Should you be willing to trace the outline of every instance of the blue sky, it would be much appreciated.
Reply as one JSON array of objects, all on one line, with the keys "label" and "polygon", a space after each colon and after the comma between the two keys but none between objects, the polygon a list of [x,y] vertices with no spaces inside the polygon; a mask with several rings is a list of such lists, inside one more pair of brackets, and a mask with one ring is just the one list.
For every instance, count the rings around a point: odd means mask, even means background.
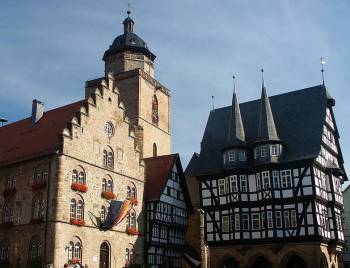
[{"label": "blue sky", "polygon": [[260,68],[264,67],[267,92],[272,95],[316,85],[321,83],[320,56],[324,56],[327,62],[325,68],[326,86],[336,100],[335,112],[346,166],[350,166],[350,123],[347,117],[350,113],[350,53],[349,49],[350,35],[350,0],[329,1],[325,0],[276,0],[262,1],[230,0],[215,1],[205,0],[197,1],[185,0],[172,1],[156,0],[138,1],[134,0],[124,1],[55,0],[47,1],[42,0],[32,1],[2,0],[0,6],[0,117],[5,117],[12,122],[30,116],[32,99],[37,98],[45,102],[48,110],[83,98],[85,81],[102,76],[104,69],[102,58],[104,52],[116,36],[122,33],[122,20],[126,17],[127,3],[131,4],[132,16],[135,21],[135,32],[141,36],[156,55],[156,78],[172,91],[172,117],[173,151],[180,152],[185,166],[194,151],[198,151],[203,132],[211,105],[211,96],[215,95],[215,107],[230,105],[231,99],[233,74],[237,76],[238,97],[241,102],[258,98],[260,94]]}]

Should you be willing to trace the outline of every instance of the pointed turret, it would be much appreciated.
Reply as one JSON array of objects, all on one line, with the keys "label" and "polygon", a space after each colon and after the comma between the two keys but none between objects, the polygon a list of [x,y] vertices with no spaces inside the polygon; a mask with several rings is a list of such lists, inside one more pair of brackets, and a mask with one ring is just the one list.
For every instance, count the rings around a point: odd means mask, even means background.
[{"label": "pointed turret", "polygon": [[232,99],[232,103],[231,110],[228,133],[227,139],[227,143],[225,147],[232,147],[245,145],[246,141],[245,140],[245,134],[239,105],[236,94],[235,86],[234,84],[234,89]]},{"label": "pointed turret", "polygon": [[268,96],[267,95],[266,88],[264,84],[264,80],[263,78],[262,86],[262,90],[260,104],[260,111],[259,118],[258,133],[256,142],[276,141],[280,141],[280,140],[277,133],[271,108]]}]

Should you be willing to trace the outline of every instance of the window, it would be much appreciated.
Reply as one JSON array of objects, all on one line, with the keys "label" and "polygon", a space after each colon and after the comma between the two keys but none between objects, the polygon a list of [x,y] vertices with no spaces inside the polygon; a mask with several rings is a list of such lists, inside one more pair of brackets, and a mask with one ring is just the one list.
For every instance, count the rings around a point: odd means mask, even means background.
[{"label": "window", "polygon": [[82,257],[82,246],[80,242],[76,242],[74,248],[74,259],[79,260],[81,261]]},{"label": "window", "polygon": [[271,155],[274,156],[278,156],[279,154],[278,145],[272,145],[271,148]]},{"label": "window", "polygon": [[249,228],[250,225],[249,224],[249,214],[244,213],[246,214],[242,214],[242,222],[243,230],[249,230],[250,226]]},{"label": "window", "polygon": [[35,168],[34,171],[33,177],[33,181],[34,183],[36,182],[40,182],[42,178],[42,173],[40,169],[39,168]]},{"label": "window", "polygon": [[71,219],[75,219],[76,215],[76,200],[74,199],[72,199],[70,205],[70,217]]},{"label": "window", "polygon": [[68,253],[68,260],[69,264],[72,260],[76,261],[81,262],[82,258],[82,244],[80,239],[74,236],[73,241],[68,242],[68,246],[66,246]]},{"label": "window", "polygon": [[265,145],[261,146],[260,147],[260,156],[263,157],[267,157],[267,146]]},{"label": "window", "polygon": [[70,217],[71,219],[82,220],[84,219],[84,204],[82,200],[80,200],[76,201],[75,199],[71,199],[70,208]]},{"label": "window", "polygon": [[44,220],[45,209],[45,205],[43,197],[41,194],[39,194],[35,196],[32,201],[32,219],[37,220]]},{"label": "window", "polygon": [[114,154],[112,150],[113,149],[108,148],[103,151],[103,166],[109,168],[113,168],[114,166]]},{"label": "window", "polygon": [[133,210],[132,209],[127,217],[127,221],[126,223],[127,227],[134,228],[136,229],[136,212]]},{"label": "window", "polygon": [[4,204],[3,211],[3,222],[6,223],[12,223],[13,221],[13,204],[12,200],[8,199],[7,199]]},{"label": "window", "polygon": [[111,179],[108,179],[107,182],[107,188],[106,186],[107,189],[106,190],[110,192],[113,192],[113,183]]},{"label": "window", "polygon": [[[125,260],[126,264],[133,264],[134,262],[133,250],[132,248],[130,249],[127,248],[125,251]],[[131,247],[133,246],[131,245],[130,245]]]},{"label": "window", "polygon": [[246,161],[246,152],[244,151],[239,151],[238,156],[239,161]]},{"label": "window", "polygon": [[228,152],[228,158],[229,162],[231,162],[235,161],[235,151],[233,150],[229,151]]},{"label": "window", "polygon": [[240,215],[239,214],[235,214],[235,230],[240,230]]},{"label": "window", "polygon": [[270,187],[270,181],[269,172],[267,171],[263,171],[261,177],[262,175],[263,189],[269,189]]},{"label": "window", "polygon": [[0,245],[0,262],[1,262],[5,263],[9,261],[10,253],[10,243],[9,239],[5,238],[6,239],[1,240]]},{"label": "window", "polygon": [[256,177],[257,190],[260,190],[261,189],[260,174],[261,173],[257,173],[256,176]]},{"label": "window", "polygon": [[278,171],[272,171],[273,180],[274,188],[276,189],[280,188],[279,173]]},{"label": "window", "polygon": [[245,175],[240,175],[240,188],[241,192],[246,192],[248,191],[247,186],[247,176]]},{"label": "window", "polygon": [[84,171],[82,167],[79,166],[78,168],[73,170],[71,175],[72,183],[86,184],[86,176]]},{"label": "window", "polygon": [[289,211],[284,211],[284,224],[285,228],[290,228],[290,222],[289,215]]},{"label": "window", "polygon": [[107,190],[107,184],[106,179],[103,179],[102,182],[102,192],[106,192]]},{"label": "window", "polygon": [[157,157],[157,147],[156,143],[153,143],[153,157]]},{"label": "window", "polygon": [[153,95],[152,102],[152,123],[156,125],[158,125],[159,120],[158,111],[158,101],[156,95]]},{"label": "window", "polygon": [[131,197],[136,199],[137,198],[137,194],[136,187],[131,187]]},{"label": "window", "polygon": [[272,211],[267,211],[267,225],[269,229],[273,228],[273,224]]},{"label": "window", "polygon": [[292,187],[292,183],[291,172],[290,170],[284,170],[282,171],[281,172],[281,184],[282,188],[288,188]]},{"label": "window", "polygon": [[72,242],[70,242],[67,248],[68,252],[68,261],[72,260],[73,259],[73,255],[74,243]]},{"label": "window", "polygon": [[105,131],[108,137],[112,137],[114,133],[114,127],[112,123],[110,122],[106,122],[105,125]]},{"label": "window", "polygon": [[266,216],[265,218],[266,214],[264,210],[261,214],[261,229],[265,229],[266,227]]},{"label": "window", "polygon": [[78,220],[82,220],[84,218],[84,214],[83,203],[80,199],[77,203],[76,212],[76,217]]},{"label": "window", "polygon": [[10,177],[8,177],[6,181],[6,182],[5,188],[7,189],[11,189],[15,188],[15,184],[16,182],[14,178]]},{"label": "window", "polygon": [[78,181],[78,171],[77,170],[73,170],[72,174],[71,178],[72,176],[72,183],[77,183]]},{"label": "window", "polygon": [[[326,231],[329,231],[329,218],[327,209],[323,209],[321,216],[321,221],[323,226]],[[337,224],[337,216],[335,220],[336,221],[335,223]]]},{"label": "window", "polygon": [[282,228],[282,215],[281,211],[277,211],[275,212],[276,222],[276,228]]},{"label": "window", "polygon": [[85,184],[85,174],[82,170],[81,172],[80,170],[78,178],[78,183],[81,184]]},{"label": "window", "polygon": [[230,179],[231,192],[234,193],[238,192],[237,176],[235,175],[229,177]]},{"label": "window", "polygon": [[290,220],[291,224],[291,227],[295,228],[296,226],[297,228],[297,219],[296,210],[291,210],[290,215],[291,213],[291,222]]},{"label": "window", "polygon": [[282,228],[282,216],[281,211],[277,211],[275,212],[276,224],[276,228]]},{"label": "window", "polygon": [[30,242],[29,247],[29,255],[28,253],[29,260],[40,260],[41,256],[42,245],[40,239],[41,238],[37,236],[33,236]]},{"label": "window", "polygon": [[260,228],[260,214],[258,213],[253,213],[252,216],[252,229],[255,230],[259,230]]},{"label": "window", "polygon": [[222,216],[222,232],[229,232],[229,216]]},{"label": "window", "polygon": [[226,184],[225,186],[226,182],[225,181],[227,180],[223,179],[219,179],[218,181],[219,191],[219,195],[223,195],[226,194]]}]

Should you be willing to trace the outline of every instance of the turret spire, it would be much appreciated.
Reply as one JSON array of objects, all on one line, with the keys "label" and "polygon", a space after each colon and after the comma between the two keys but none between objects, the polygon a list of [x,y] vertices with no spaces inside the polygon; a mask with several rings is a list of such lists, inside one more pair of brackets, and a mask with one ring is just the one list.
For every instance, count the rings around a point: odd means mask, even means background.
[{"label": "turret spire", "polygon": [[130,8],[130,4],[128,4],[127,16],[129,16],[123,21],[124,29],[124,34],[127,33],[132,33],[133,31],[134,22],[131,18],[130,15],[131,13]]},{"label": "turret spire", "polygon": [[239,105],[236,94],[235,76],[233,76],[233,90],[232,103],[231,110],[228,133],[226,147],[228,147],[241,146],[245,144],[245,134]]},{"label": "turret spire", "polygon": [[261,69],[262,77],[262,90],[260,103],[260,107],[259,122],[258,131],[257,142],[266,141],[279,141],[279,139],[275,125],[273,116],[272,111],[264,82],[263,69]]}]

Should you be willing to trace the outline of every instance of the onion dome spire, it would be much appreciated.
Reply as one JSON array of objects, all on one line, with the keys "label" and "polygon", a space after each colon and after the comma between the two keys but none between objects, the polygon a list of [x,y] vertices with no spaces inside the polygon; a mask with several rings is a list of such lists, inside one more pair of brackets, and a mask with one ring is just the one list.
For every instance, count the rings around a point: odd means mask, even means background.
[{"label": "onion dome spire", "polygon": [[246,141],[245,139],[245,135],[240,109],[236,94],[235,77],[234,75],[233,78],[233,92],[232,101],[231,112],[229,122],[229,126],[226,147],[230,147],[241,146],[245,145]]},{"label": "onion dome spire", "polygon": [[262,77],[262,90],[260,104],[260,110],[259,119],[258,134],[256,142],[269,141],[278,141],[280,140],[277,133],[273,116],[272,111],[264,82],[263,69],[261,69]]}]

